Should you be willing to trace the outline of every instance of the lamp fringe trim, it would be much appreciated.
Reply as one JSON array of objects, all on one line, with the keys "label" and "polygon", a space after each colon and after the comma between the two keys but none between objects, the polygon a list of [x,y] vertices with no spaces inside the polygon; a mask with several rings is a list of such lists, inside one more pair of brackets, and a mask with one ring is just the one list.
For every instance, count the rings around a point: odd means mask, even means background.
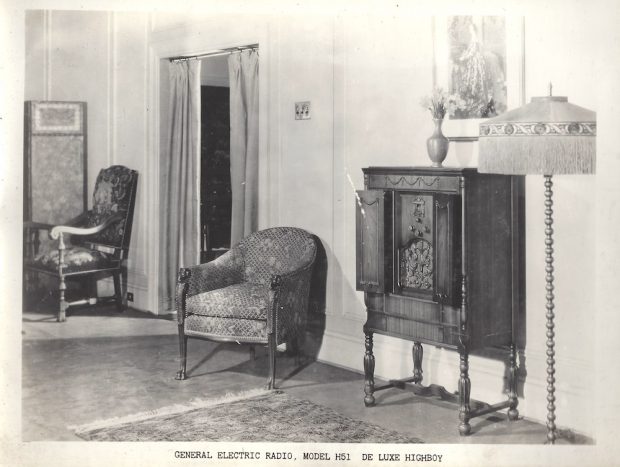
[{"label": "lamp fringe trim", "polygon": [[543,137],[534,137],[530,138],[515,136],[507,137],[479,137],[479,157],[478,170],[482,173],[491,173],[525,175],[530,174],[595,174],[596,162],[596,141],[594,137],[588,136],[569,136],[565,137],[557,136],[547,138]]}]

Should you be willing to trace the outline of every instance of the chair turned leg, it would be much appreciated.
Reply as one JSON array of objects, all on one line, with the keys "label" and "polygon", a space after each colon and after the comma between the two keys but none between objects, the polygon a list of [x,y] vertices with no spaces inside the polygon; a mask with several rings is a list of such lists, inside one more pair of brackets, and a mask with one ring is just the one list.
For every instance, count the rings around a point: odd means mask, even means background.
[{"label": "chair turned leg", "polygon": [[65,245],[62,233],[60,233],[59,238],[58,250],[59,252],[59,262],[58,266],[59,278],[59,311],[57,319],[58,322],[62,322],[66,321],[66,311],[69,305],[65,298],[65,292],[67,287],[64,274],[63,274],[66,264],[64,260]]},{"label": "chair turned leg", "polygon": [[65,298],[65,292],[67,287],[65,281],[64,276],[60,276],[59,295],[59,310],[57,318],[57,322],[66,322],[66,310],[68,309],[69,305]]},{"label": "chair turned leg", "polygon": [[57,322],[65,322],[66,320],[66,311],[68,308],[68,304],[64,299],[64,297],[60,299],[59,310],[59,312],[57,318]]},{"label": "chair turned leg", "polygon": [[269,377],[267,385],[268,390],[275,389],[275,385],[276,363],[276,345],[275,338],[274,334],[269,334],[268,339],[268,347],[269,369]]},{"label": "chair turned leg", "polygon": [[121,276],[120,272],[114,272],[113,275],[114,289],[116,305],[117,310],[119,313],[124,311],[122,300]]},{"label": "chair turned leg", "polygon": [[187,347],[188,339],[184,332],[184,325],[182,324],[178,326],[179,341],[180,359],[180,368],[176,375],[175,380],[185,380],[186,378]]}]

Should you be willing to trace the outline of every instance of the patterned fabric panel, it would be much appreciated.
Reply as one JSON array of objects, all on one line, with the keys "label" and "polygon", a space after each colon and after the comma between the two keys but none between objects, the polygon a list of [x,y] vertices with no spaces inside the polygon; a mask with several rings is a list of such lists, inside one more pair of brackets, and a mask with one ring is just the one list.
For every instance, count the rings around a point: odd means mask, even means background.
[{"label": "patterned fabric panel", "polygon": [[247,283],[241,283],[203,293],[189,297],[186,301],[186,309],[188,314],[197,314],[197,315],[218,317],[263,320],[267,320],[267,312],[269,305],[269,288],[263,285]]},{"label": "patterned fabric panel", "polygon": [[304,230],[291,227],[276,227],[255,232],[241,241],[238,247],[242,250],[245,262],[245,279],[250,282],[268,284],[270,283],[271,275],[287,273],[303,267],[313,261],[316,253],[316,245],[312,236]]},{"label": "patterned fabric panel", "polygon": [[32,137],[30,184],[32,198],[31,205],[31,220],[56,225],[64,224],[84,211],[85,203],[84,182],[84,136],[66,135],[40,135]]},{"label": "patterned fabric panel", "polygon": [[196,315],[190,315],[185,320],[185,329],[197,333],[215,335],[225,338],[236,339],[255,339],[263,342],[267,342],[267,323],[263,320],[253,320],[230,318],[209,317]]},{"label": "patterned fabric panel", "polygon": [[[96,182],[93,197],[93,208],[88,213],[88,218],[84,227],[93,227],[99,225],[109,216],[118,212],[128,212],[131,208],[130,204],[135,197],[135,189],[137,178],[137,172],[123,166],[112,166],[99,172]],[[123,240],[127,219],[114,224],[100,233],[87,237],[88,241],[119,247],[123,247]]]},{"label": "patterned fabric panel", "polygon": [[189,268],[191,273],[188,292],[188,296],[190,296],[221,288],[237,283],[241,283],[244,279],[243,272],[243,258],[239,249],[235,247],[214,260],[210,262]]},{"label": "patterned fabric panel", "polygon": [[[104,268],[117,266],[118,262],[104,253],[97,251],[75,246],[66,249],[64,255],[64,261],[66,265],[64,269],[66,273]],[[31,265],[57,272],[59,263],[59,250],[54,250],[37,255]]]}]

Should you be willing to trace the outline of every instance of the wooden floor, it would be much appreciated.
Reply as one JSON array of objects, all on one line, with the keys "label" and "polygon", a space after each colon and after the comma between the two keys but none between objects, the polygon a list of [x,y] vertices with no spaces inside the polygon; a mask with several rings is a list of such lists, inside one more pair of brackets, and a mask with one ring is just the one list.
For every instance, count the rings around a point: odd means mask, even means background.
[{"label": "wooden floor", "polygon": [[[155,409],[200,398],[216,397],[263,386],[267,376],[267,359],[265,349],[257,348],[257,360],[250,361],[248,347],[235,344],[220,344],[190,339],[188,357],[189,380],[179,382],[174,379],[178,364],[178,343],[176,333],[176,322],[131,310],[119,315],[111,308],[100,307],[73,311],[65,323],[57,323],[54,316],[47,312],[24,312],[23,319],[22,437],[24,441],[78,440],[68,426]],[[527,420],[508,422],[503,412],[472,420],[472,435],[467,437],[458,436],[458,406],[431,398],[417,397],[408,392],[392,389],[377,393],[377,407],[366,408],[363,403],[363,375],[309,359],[300,364],[292,357],[280,354],[277,366],[277,383],[279,388],[292,395],[330,407],[347,416],[400,431],[433,444],[544,444],[546,430],[544,426]],[[568,436],[562,441],[566,443],[592,443],[583,437]]]}]

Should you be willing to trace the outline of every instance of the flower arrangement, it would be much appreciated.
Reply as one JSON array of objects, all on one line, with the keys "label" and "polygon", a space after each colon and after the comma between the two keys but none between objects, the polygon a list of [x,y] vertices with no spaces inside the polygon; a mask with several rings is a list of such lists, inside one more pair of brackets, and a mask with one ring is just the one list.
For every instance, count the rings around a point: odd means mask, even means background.
[{"label": "flower arrangement", "polygon": [[443,119],[448,111],[449,115],[453,114],[455,109],[462,105],[461,100],[458,96],[448,94],[441,88],[435,88],[431,96],[425,96],[421,101],[421,105],[430,111],[433,119]]}]

